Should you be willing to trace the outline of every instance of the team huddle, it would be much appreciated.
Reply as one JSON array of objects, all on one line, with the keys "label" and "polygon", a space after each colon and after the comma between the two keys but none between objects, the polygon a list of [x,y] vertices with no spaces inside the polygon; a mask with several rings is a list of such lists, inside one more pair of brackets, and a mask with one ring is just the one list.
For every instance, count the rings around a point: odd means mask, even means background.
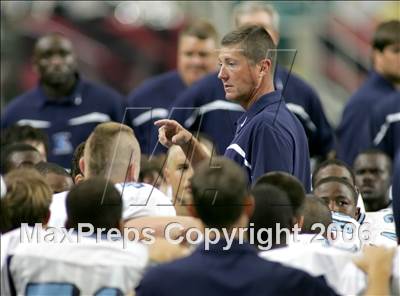
[{"label": "team huddle", "polygon": [[1,295],[294,295],[400,295],[400,20],[379,23],[372,39],[372,68],[366,80],[347,102],[338,128],[335,132],[326,118],[318,94],[307,82],[278,63],[279,16],[272,6],[260,2],[244,1],[234,9],[235,28],[220,39],[213,25],[203,20],[192,20],[181,30],[178,41],[177,69],[146,80],[125,97],[108,87],[84,79],[78,70],[76,55],[71,41],[61,33],[50,33],[38,38],[33,51],[33,62],[40,78],[37,87],[13,99],[1,114]]}]

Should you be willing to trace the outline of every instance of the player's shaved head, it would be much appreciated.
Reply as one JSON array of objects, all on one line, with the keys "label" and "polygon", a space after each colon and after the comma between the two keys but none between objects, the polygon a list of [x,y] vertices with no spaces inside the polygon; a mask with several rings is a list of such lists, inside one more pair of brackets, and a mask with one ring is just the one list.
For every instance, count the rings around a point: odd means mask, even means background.
[{"label": "player's shaved head", "polygon": [[113,182],[137,181],[140,169],[140,156],[141,154],[139,144],[131,128],[123,124],[112,122],[100,124],[96,127],[89,137],[85,145],[84,154],[84,161],[85,165],[84,170],[85,177],[89,178],[95,176],[108,178],[109,176]]}]

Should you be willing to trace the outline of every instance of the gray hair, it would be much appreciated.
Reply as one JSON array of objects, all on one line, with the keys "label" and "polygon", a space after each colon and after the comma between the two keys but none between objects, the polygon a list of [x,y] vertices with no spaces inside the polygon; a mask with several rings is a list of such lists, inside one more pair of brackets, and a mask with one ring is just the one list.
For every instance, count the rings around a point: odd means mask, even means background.
[{"label": "gray hair", "polygon": [[237,26],[239,17],[244,15],[249,14],[255,13],[260,11],[268,13],[271,16],[273,29],[279,32],[279,24],[280,18],[278,13],[276,9],[271,5],[261,1],[244,1],[239,4],[235,6],[233,12],[235,24],[236,24]]}]

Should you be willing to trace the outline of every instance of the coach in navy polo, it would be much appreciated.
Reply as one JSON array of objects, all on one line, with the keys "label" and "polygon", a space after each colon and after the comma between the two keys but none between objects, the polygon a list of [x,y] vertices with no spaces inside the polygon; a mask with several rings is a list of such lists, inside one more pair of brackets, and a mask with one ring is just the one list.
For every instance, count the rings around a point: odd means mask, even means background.
[{"label": "coach in navy polo", "polygon": [[[198,131],[208,134],[216,144],[218,153],[223,153],[232,140],[235,133],[234,123],[241,116],[244,111],[240,106],[231,102],[225,98],[225,93],[222,82],[218,78],[218,73],[213,73],[195,83],[181,94],[174,103],[174,109],[171,118],[176,120],[186,128],[194,132]],[[277,65],[274,77],[274,88],[282,91],[287,106],[300,120],[307,134],[310,152],[310,156],[323,159],[334,149],[334,136],[332,128],[327,120],[318,95],[312,87],[298,76],[282,67]],[[234,13],[235,23],[237,27],[244,25],[262,25],[270,34],[275,44],[279,44],[279,16],[277,12],[271,5],[256,1],[243,1],[235,7]],[[218,126],[214,123],[218,120]]]},{"label": "coach in navy polo", "polygon": [[356,156],[362,151],[371,146],[371,114],[377,104],[384,101],[400,87],[400,69],[399,65],[400,53],[400,20],[392,20],[380,24],[375,33],[372,42],[373,51],[372,56],[373,68],[365,81],[357,91],[352,96],[348,101],[344,109],[341,122],[337,130],[338,144],[338,148],[337,153],[339,158],[343,160],[351,166]]},{"label": "coach in navy polo", "polygon": [[2,128],[8,127],[15,123],[19,125],[30,125],[44,130],[49,135],[49,150],[48,161],[57,163],[67,168],[71,165],[72,155],[75,147],[87,138],[97,124],[106,121],[114,121],[121,122],[123,114],[123,104],[122,97],[115,91],[107,87],[98,85],[83,79],[78,75],[76,59],[71,41],[59,33],[51,33],[40,38],[35,45],[34,54],[34,63],[39,75],[40,82],[37,87],[12,100],[3,113],[1,121]]},{"label": "coach in navy polo", "polygon": [[[262,26],[250,26],[238,29],[226,35],[222,41],[222,48],[219,55],[220,69],[218,77],[222,80],[227,98],[231,101],[239,104],[247,111],[237,120],[235,136],[225,152],[225,156],[232,159],[246,170],[249,182],[254,183],[258,177],[269,171],[284,171],[296,176],[303,184],[308,192],[310,188],[310,172],[309,153],[306,134],[299,120],[289,111],[284,102],[281,91],[274,90],[273,78],[275,59],[275,46],[268,32]],[[194,164],[208,155],[189,132],[175,121],[169,120],[161,120],[156,122],[159,127],[159,141],[167,147],[176,144],[180,145]]]},{"label": "coach in navy polo", "polygon": [[128,124],[132,126],[141,146],[142,153],[150,155],[165,152],[165,148],[157,142],[158,131],[154,126],[154,120],[165,118],[169,118],[169,114],[172,103],[177,97],[181,93],[189,86],[207,74],[216,70],[216,47],[218,43],[218,38],[216,30],[209,22],[198,20],[187,24],[180,33],[178,42],[177,65],[177,70],[170,71],[151,78],[147,80],[140,86],[132,91],[127,98],[128,107],[130,107],[127,112]]},{"label": "coach in navy polo", "polygon": [[373,145],[386,153],[394,160],[395,155],[400,149],[400,91],[396,91],[396,92],[382,102],[381,101],[373,111],[372,109],[371,122],[371,132],[373,143]]}]

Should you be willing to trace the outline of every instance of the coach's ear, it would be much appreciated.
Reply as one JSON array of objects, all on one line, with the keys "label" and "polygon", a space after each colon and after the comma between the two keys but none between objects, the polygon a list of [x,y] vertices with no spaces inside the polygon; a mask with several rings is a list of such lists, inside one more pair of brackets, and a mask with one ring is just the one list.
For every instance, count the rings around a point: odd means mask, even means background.
[{"label": "coach's ear", "polygon": [[85,171],[85,164],[84,159],[83,157],[79,159],[79,167],[84,176],[87,175]]}]

